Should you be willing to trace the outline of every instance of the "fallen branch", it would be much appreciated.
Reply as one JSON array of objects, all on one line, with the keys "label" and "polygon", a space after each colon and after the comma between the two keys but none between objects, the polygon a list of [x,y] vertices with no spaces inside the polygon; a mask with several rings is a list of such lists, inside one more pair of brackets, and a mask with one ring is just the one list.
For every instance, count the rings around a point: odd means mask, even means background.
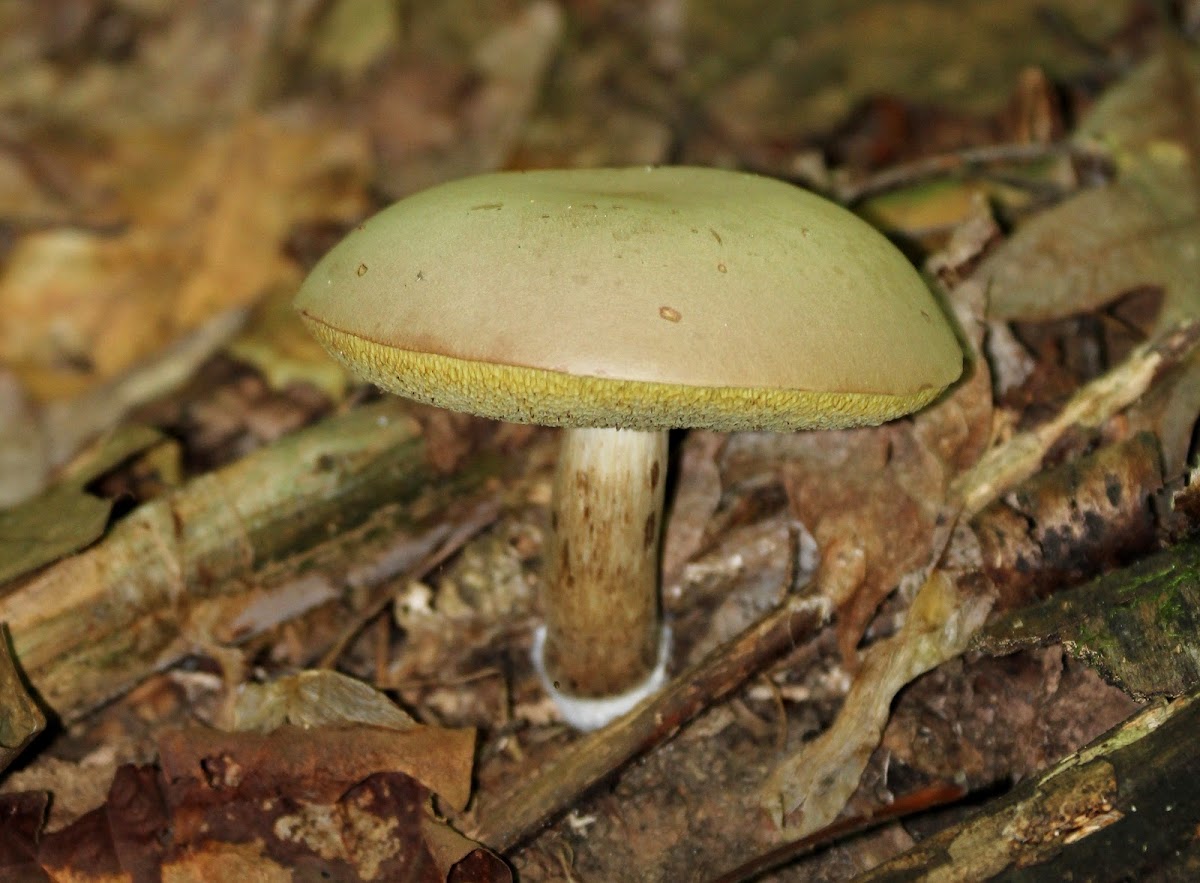
[{"label": "fallen branch", "polygon": [[[475,467],[447,480],[428,467],[421,430],[396,401],[385,401],[326,421],[277,442],[131,512],[96,545],[9,587],[0,601],[0,622],[7,623],[20,668],[43,701],[67,722],[132,688],[145,677],[174,663],[204,641],[243,641],[342,596],[347,547],[365,556],[364,536],[402,548],[394,563],[372,578],[381,580],[400,573],[429,552],[430,525],[444,519],[447,507],[464,499],[466,489],[481,484],[487,470]],[[403,507],[420,497],[429,516],[418,521]]]},{"label": "fallen branch", "polygon": [[1200,773],[1200,744],[1194,736],[1200,724],[1200,703],[1194,693],[1171,704],[1150,706],[1043,774],[1025,779],[1008,795],[989,804],[966,821],[930,837],[912,849],[858,878],[863,883],[922,880],[963,880],[978,881],[1024,879],[1055,880],[1182,880],[1195,878],[1196,819],[1200,817],[1200,796],[1193,784]]},{"label": "fallen branch", "polygon": [[1067,431],[1075,427],[1096,427],[1140,398],[1164,370],[1182,361],[1200,341],[1200,321],[1188,320],[1175,325],[1167,334],[1137,346],[1123,362],[1081,387],[1055,416],[1032,429],[1018,434],[990,450],[969,470],[958,477],[951,485],[950,499],[962,505],[964,518],[972,518],[989,504],[1037,472],[1046,454]]},{"label": "fallen branch", "polygon": [[810,835],[780,845],[746,862],[714,879],[710,883],[742,883],[757,879],[769,871],[777,869],[802,857],[823,846],[853,835],[867,832],[889,822],[958,802],[968,794],[964,786],[952,784],[939,784],[920,789],[862,815],[841,819]]}]

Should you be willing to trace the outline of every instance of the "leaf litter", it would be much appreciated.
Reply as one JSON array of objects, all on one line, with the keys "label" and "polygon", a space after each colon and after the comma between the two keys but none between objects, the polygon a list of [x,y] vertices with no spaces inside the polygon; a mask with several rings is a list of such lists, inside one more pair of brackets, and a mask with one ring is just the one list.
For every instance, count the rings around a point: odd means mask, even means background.
[{"label": "leaf litter", "polygon": [[[19,663],[74,730],[30,765],[56,794],[86,778],[92,797],[65,801],[44,836],[45,795],[8,793],[3,828],[12,869],[134,874],[159,866],[181,875],[283,875],[318,867],[345,879],[385,879],[403,861],[441,878],[465,854],[464,879],[504,879],[505,869],[438,819],[491,832],[581,747],[607,754],[516,840],[496,840],[524,879],[696,879],[846,815],[869,813],[909,786],[961,777],[978,788],[1072,750],[1129,711],[1121,696],[1054,648],[952,663],[991,605],[1004,609],[1121,563],[1169,536],[1149,502],[1181,482],[1196,412],[1183,318],[1195,315],[1187,238],[1194,209],[1193,52],[1183,45],[1147,49],[1162,28],[1116,4],[1099,17],[1063,2],[1036,19],[1028,4],[984,3],[964,21],[931,3],[824,5],[716,27],[724,11],[658,0],[636,10],[585,3],[457,2],[403,13],[377,0],[229,7],[80,3],[69,17],[9,7],[3,111],[0,175],[7,240],[0,272],[0,360],[11,379],[0,435],[17,500],[47,488],[69,495],[50,509],[90,518],[66,544],[8,589],[9,626],[50,612],[21,600],[113,552],[154,511],[173,515],[148,531],[158,587],[116,643],[90,642],[103,616],[68,618],[36,649],[24,625],[13,635]],[[341,503],[308,521],[236,498],[236,522],[218,519],[230,547],[194,545],[206,528],[212,469],[257,463],[286,486],[300,426],[368,398],[306,346],[284,305],[305,264],[380,201],[472,170],[675,160],[748,167],[837,184],[886,181],[887,196],[863,206],[916,254],[941,250],[930,266],[972,352],[968,378],[927,413],[877,430],[793,436],[685,436],[664,554],[664,601],[698,692],[632,750],[613,733],[582,741],[558,727],[527,668],[554,438],[389,403],[308,461],[349,481],[327,486]],[[129,414],[180,437],[180,488],[141,495],[136,455],[103,474],[116,502],[88,515],[94,485],[62,465]],[[911,845],[920,825],[894,822],[786,873],[842,879]],[[248,331],[226,330],[187,361],[163,358],[173,340],[255,307]],[[985,744],[982,704],[1044,736]],[[773,623],[799,628],[759,658],[748,639]],[[1063,150],[1016,151],[1055,138],[1091,104]],[[332,648],[353,681],[307,668]],[[236,713],[268,734],[205,731]],[[364,490],[387,476],[404,502],[388,506]],[[49,425],[60,454],[48,460],[27,437]],[[1098,45],[1116,57],[1147,56],[1126,75],[1096,56]],[[957,55],[928,36],[949,28],[974,49]],[[481,727],[472,804],[471,752],[456,734]],[[1148,288],[1163,291],[1130,322],[1122,308]],[[453,782],[430,783],[429,770],[456,751]],[[417,727],[433,747],[383,748]],[[368,423],[378,418],[393,447],[367,444]],[[1021,672],[1024,687],[971,690]],[[363,712],[331,723],[328,709],[349,705]],[[1048,735],[1073,707],[1080,725]],[[394,689],[405,710],[364,685]],[[446,546],[482,510],[489,519]]]}]

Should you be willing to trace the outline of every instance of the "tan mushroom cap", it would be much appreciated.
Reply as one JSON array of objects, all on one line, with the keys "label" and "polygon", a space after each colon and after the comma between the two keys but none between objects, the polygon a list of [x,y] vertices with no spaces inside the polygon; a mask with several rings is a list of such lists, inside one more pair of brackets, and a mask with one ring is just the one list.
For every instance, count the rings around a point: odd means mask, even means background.
[{"label": "tan mushroom cap", "polygon": [[749,174],[685,167],[501,172],[451,182],[408,197],[367,220],[318,262],[297,296],[296,306],[316,337],[353,371],[389,391],[446,408],[511,421],[563,426],[611,426],[641,429],[703,427],[722,430],[828,428],[881,422],[923,407],[961,374],[962,356],[957,340],[919,274],[887,239],[847,210],[789,184]]}]

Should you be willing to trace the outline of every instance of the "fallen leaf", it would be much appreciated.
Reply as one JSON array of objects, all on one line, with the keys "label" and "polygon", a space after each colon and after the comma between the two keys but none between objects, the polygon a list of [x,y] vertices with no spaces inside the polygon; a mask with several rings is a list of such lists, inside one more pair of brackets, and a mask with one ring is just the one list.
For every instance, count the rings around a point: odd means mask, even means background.
[{"label": "fallen leaf", "polygon": [[330,670],[312,670],[280,678],[265,684],[246,683],[239,688],[231,730],[268,732],[286,724],[307,728],[326,726],[366,725],[399,730],[410,729],[416,725],[415,721],[384,694],[360,680]]},{"label": "fallen leaf", "polygon": [[1136,287],[1159,286],[1172,293],[1169,297],[1190,297],[1200,273],[1200,257],[1191,246],[1200,230],[1188,192],[1188,173],[1181,156],[1168,164],[1138,160],[1138,165],[1126,168],[1117,182],[1077,194],[1055,208],[1035,216],[1018,228],[1017,232],[981,264],[978,275],[988,285],[990,318],[1002,320],[1045,321],[1096,310]]},{"label": "fallen leaf", "polygon": [[[0,797],[0,869],[31,880],[53,879],[292,880],[298,876],[332,880],[409,880],[433,883],[454,880],[506,883],[512,876],[500,859],[450,829],[431,815],[429,790],[417,780],[400,772],[378,772],[339,786],[319,779],[325,749],[349,746],[344,732],[333,739],[276,739],[272,747],[293,750],[293,764],[257,765],[272,756],[251,736],[232,737],[203,757],[204,766],[187,771],[125,765],[117,770],[106,803],[57,832],[41,834],[47,795],[37,792]],[[177,740],[166,739],[163,746],[173,761]],[[465,742],[468,771],[472,747]],[[437,750],[454,750],[445,742]]]},{"label": "fallen leaf", "polygon": [[0,510],[0,585],[88,546],[104,534],[114,500],[90,494],[85,486],[123,462],[162,441],[162,434],[147,427],[134,425],[124,428],[102,443],[60,483],[44,493],[16,506]]},{"label": "fallen leaf", "polygon": [[52,883],[51,877],[46,873],[37,860],[40,837],[48,809],[50,798],[45,792],[25,792],[0,795],[0,873],[5,879]]},{"label": "fallen leaf", "polygon": [[832,822],[855,789],[871,754],[879,743],[896,693],[918,675],[963,652],[971,636],[983,623],[992,604],[989,594],[971,587],[969,580],[961,584],[943,571],[935,571],[914,597],[900,634],[871,646],[834,724],[774,769],[762,792],[762,805],[781,828],[785,827],[789,836],[804,836]]},{"label": "fallen leaf", "polygon": [[[730,116],[757,142],[794,143],[839,124],[858,104],[875,95],[900,94],[913,104],[935,104],[980,113],[1000,107],[1025,68],[1039,64],[1056,81],[1087,69],[1088,61],[1077,53],[1065,52],[1054,27],[1030,27],[1043,7],[1039,0],[992,0],[952,6],[930,0],[904,0],[884,3],[780,4],[766,10],[759,3],[712,1],[689,6],[686,39],[689,58],[695,59],[687,73],[692,94],[709,96],[713,111],[729,125]],[[1125,4],[1115,3],[1099,8],[1085,0],[1054,3],[1054,11],[1076,31],[1100,42],[1125,22]],[[756,26],[745,27],[746,19],[753,18]]]},{"label": "fallen leaf", "polygon": [[305,730],[286,725],[266,734],[249,732],[229,733],[207,729],[171,731],[159,737],[161,769],[175,794],[209,794],[213,799],[258,798],[269,796],[280,779],[296,783],[310,799],[326,803],[334,801],[350,787],[377,771],[386,770],[408,774],[458,809],[464,808],[470,794],[470,781],[475,735],[472,729],[449,730],[420,726],[401,731],[377,727],[327,727]]},{"label": "fallen leaf", "polygon": [[245,328],[226,347],[227,353],[252,366],[262,374],[271,389],[282,390],[293,383],[304,382],[313,385],[334,401],[340,401],[344,396],[350,379],[344,367],[330,356],[304,327],[291,304],[301,281],[297,273],[281,280],[254,308]]},{"label": "fallen leaf", "polygon": [[0,328],[0,362],[10,366],[39,400],[70,397],[114,378],[218,313],[252,303],[281,279],[295,278],[282,247],[292,224],[313,218],[358,217],[365,211],[366,143],[360,132],[332,127],[322,129],[278,111],[270,115],[247,115],[236,124],[205,129],[133,128],[94,133],[104,145],[96,161],[114,170],[106,184],[118,194],[111,202],[122,223],[118,231],[60,227],[28,232],[17,239],[0,274],[0,304],[9,319]]},{"label": "fallen leaf", "polygon": [[[993,318],[1043,321],[1099,309],[1131,290],[1152,286],[1163,290],[1163,302],[1151,335],[1161,334],[1178,322],[1200,314],[1200,250],[1194,246],[1200,231],[1200,137],[1195,121],[1200,113],[1200,54],[1190,47],[1171,42],[1103,95],[1079,128],[1074,141],[1082,150],[1105,150],[1117,168],[1117,179],[1099,188],[1086,190],[1026,222],[979,267],[979,276],[989,287],[989,313]],[[1178,473],[1185,467],[1200,404],[1200,358],[1195,358],[1134,412],[1137,423],[1160,434],[1167,473]]]}]

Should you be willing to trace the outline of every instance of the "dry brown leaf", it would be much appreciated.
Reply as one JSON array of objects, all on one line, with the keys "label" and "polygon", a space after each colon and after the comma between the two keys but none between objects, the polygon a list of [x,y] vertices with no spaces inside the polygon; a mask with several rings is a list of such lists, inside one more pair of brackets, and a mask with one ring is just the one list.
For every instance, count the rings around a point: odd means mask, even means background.
[{"label": "dry brown leaf", "polygon": [[[782,468],[793,517],[809,527],[822,554],[816,582],[825,592],[834,584],[840,586],[838,627],[839,645],[844,660],[853,667],[856,647],[879,602],[894,589],[901,577],[927,559],[944,487],[940,485],[941,472],[926,469],[926,460],[911,440],[911,424],[868,431],[809,434],[813,448],[836,450],[845,457],[835,466],[824,452],[809,460],[792,459]],[[847,581],[845,567],[859,571],[859,578]],[[848,558],[846,544],[852,545],[855,554]],[[903,483],[898,477],[907,472]]]},{"label": "dry brown leaf", "polygon": [[168,732],[159,738],[161,769],[172,788],[206,790],[211,788],[226,789],[224,797],[246,799],[269,796],[280,780],[295,783],[308,798],[327,803],[337,800],[349,787],[378,771],[402,772],[414,778],[460,811],[469,799],[475,735],[473,730],[452,730],[420,726],[401,731],[375,727],[327,727],[305,730],[285,725],[267,734],[199,729]]},{"label": "dry brown leaf", "polygon": [[346,370],[328,354],[305,328],[291,304],[300,281],[299,274],[289,275],[278,283],[254,309],[245,328],[227,347],[228,354],[251,365],[261,374],[272,389],[282,390],[294,383],[302,382],[312,384],[336,402],[344,397],[350,379]]},{"label": "dry brown leaf", "polygon": [[1029,220],[979,267],[979,277],[989,286],[989,317],[1001,320],[1044,321],[1096,310],[1136,287],[1160,286],[1177,297],[1192,297],[1200,269],[1200,257],[1191,246],[1200,231],[1195,210],[1188,196],[1188,172],[1181,153],[1163,162],[1129,167],[1118,181],[1096,189],[1086,190],[1060,205]]},{"label": "dry brown leaf", "polygon": [[[1087,190],[1027,222],[980,266],[979,276],[989,287],[989,314],[1000,319],[1046,320],[1099,309],[1130,290],[1148,287],[1162,288],[1164,298],[1152,334],[1161,334],[1181,320],[1200,315],[1200,253],[1194,244],[1200,233],[1200,133],[1195,122],[1200,112],[1200,54],[1190,47],[1170,42],[1104,95],[1081,126],[1074,140],[1083,150],[1105,150],[1117,167],[1117,180],[1099,188]],[[1160,434],[1167,473],[1181,472],[1185,465],[1200,404],[1200,360],[1194,359],[1135,412],[1138,424]]]},{"label": "dry brown leaf", "polygon": [[1079,149],[1105,152],[1117,166],[1117,180],[1108,185],[1085,191],[1026,223],[980,267],[980,276],[989,283],[989,313],[993,318],[1043,321],[1095,309],[1134,287],[1163,286],[1168,298],[1158,325],[1159,330],[1200,311],[1199,256],[1191,245],[1197,235],[1200,194],[1195,152],[1200,149],[1194,121],[1200,105],[1200,54],[1187,47],[1172,44],[1152,56],[1105,93],[1082,122],[1072,140]]},{"label": "dry brown leaf", "polygon": [[834,724],[774,770],[763,790],[763,806],[781,828],[786,822],[788,835],[802,837],[832,822],[858,785],[862,773],[884,730],[895,693],[912,679],[962,652],[973,634],[983,623],[992,605],[990,595],[972,590],[941,571],[935,571],[915,596],[900,634],[872,646]]},{"label": "dry brown leaf", "polygon": [[[23,879],[293,880],[298,873],[327,879],[443,881],[452,880],[510,881],[509,871],[499,859],[450,831],[431,815],[428,781],[450,792],[450,802],[463,801],[469,788],[473,733],[420,728],[403,733],[361,727],[304,731],[286,728],[267,737],[196,730],[169,734],[161,738],[162,768],[125,766],[117,770],[107,802],[58,832],[39,836],[45,813],[45,795],[19,794],[0,798],[0,868],[8,879],[18,871]],[[417,773],[417,779],[396,769]]]},{"label": "dry brown leaf", "polygon": [[294,278],[281,247],[292,224],[315,217],[349,219],[363,214],[366,147],[360,133],[333,127],[322,129],[280,113],[246,116],[237,125],[200,130],[133,130],[107,136],[108,150],[95,161],[113,170],[105,183],[117,194],[111,202],[123,225],[120,232],[63,227],[28,233],[17,240],[0,275],[0,304],[10,319],[0,330],[0,362],[13,368],[37,398],[50,399],[72,394],[114,377],[220,311],[253,302],[280,280]]},{"label": "dry brown leaf", "polygon": [[286,724],[302,727],[365,725],[402,730],[415,726],[415,721],[386,696],[366,683],[342,674],[327,670],[311,670],[278,679],[267,684],[246,683],[240,687],[234,711],[231,730],[268,732]]},{"label": "dry brown leaf", "polygon": [[37,859],[40,836],[48,810],[50,796],[44,792],[25,792],[0,797],[0,873],[7,878],[35,883],[42,881],[53,883]]},{"label": "dry brown leaf", "polygon": [[471,57],[452,62],[436,57],[410,57],[399,61],[379,79],[371,100],[370,126],[379,161],[379,184],[387,195],[397,198],[448,179],[490,170],[504,164],[533,108],[563,30],[563,15],[558,6],[547,0],[535,0],[515,16],[478,40]]},{"label": "dry brown leaf", "polygon": [[[693,94],[712,95],[715,112],[729,128],[738,127],[758,141],[793,142],[836,125],[859,103],[878,94],[900,94],[910,102],[949,105],[978,113],[1001,106],[1021,72],[1032,64],[1040,65],[1055,79],[1085,70],[1090,62],[1080,54],[1065,51],[1055,28],[1039,24],[1040,0],[994,0],[952,5],[931,1],[776,4],[768,8],[753,2],[708,1],[689,5],[687,44],[693,67],[689,72]],[[1125,22],[1126,4],[1112,3],[1099,7],[1087,0],[1062,0],[1053,4],[1055,14],[1097,43]]]}]

